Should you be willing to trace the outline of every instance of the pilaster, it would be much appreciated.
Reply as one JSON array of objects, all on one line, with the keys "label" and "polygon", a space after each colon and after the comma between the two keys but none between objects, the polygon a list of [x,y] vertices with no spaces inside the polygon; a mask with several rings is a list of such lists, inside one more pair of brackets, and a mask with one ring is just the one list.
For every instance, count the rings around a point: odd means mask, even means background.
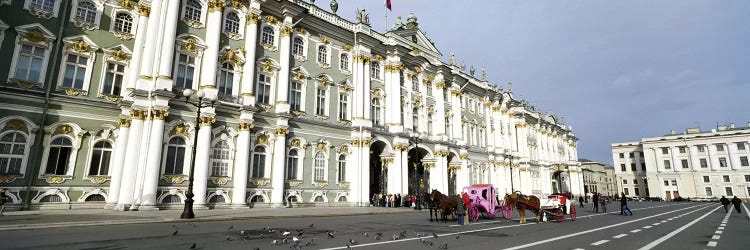
[{"label": "pilaster", "polygon": [[118,123],[119,125],[119,131],[114,150],[114,156],[112,160],[112,166],[110,169],[110,185],[107,200],[107,208],[111,207],[117,204],[122,181],[123,169],[124,162],[131,123],[129,117],[124,117],[119,119]]},{"label": "pilaster", "polygon": [[148,147],[146,165],[143,187],[140,199],[140,205],[139,210],[145,210],[158,209],[156,205],[158,182],[160,176],[161,158],[161,153],[162,149],[165,119],[168,114],[167,110],[160,110],[156,109],[152,110],[151,119],[151,132],[148,141]]},{"label": "pilaster", "polygon": [[246,20],[245,35],[246,35],[244,47],[246,52],[245,57],[246,62],[243,66],[243,74],[240,95],[242,99],[242,104],[245,106],[254,106],[256,101],[253,91],[256,76],[255,72],[256,66],[256,48],[258,29],[258,23],[260,20],[260,9],[252,8],[252,4]]},{"label": "pilaster", "polygon": [[[113,209],[120,211],[126,211],[133,202],[133,194],[135,189],[135,185],[137,170],[137,164],[131,164],[135,161],[129,161],[130,164],[124,164],[122,172],[121,185],[116,207]],[[140,140],[142,136],[142,132],[144,121],[147,115],[147,111],[135,109],[130,111],[131,123],[126,152],[125,159],[138,159],[140,152]]]},{"label": "pilaster", "polygon": [[271,179],[272,189],[271,202],[273,207],[279,207],[283,206],[284,198],[284,182],[286,146],[286,137],[289,127],[285,124],[277,125],[275,131],[272,167]]},{"label": "pilaster", "polygon": [[288,96],[290,80],[290,71],[291,63],[290,65],[291,54],[290,47],[291,35],[294,30],[290,27],[293,25],[291,16],[286,15],[281,26],[280,31],[281,35],[280,36],[279,51],[280,56],[279,60],[280,68],[278,73],[278,79],[275,109],[277,113],[288,113],[290,108],[288,100]]},{"label": "pilaster", "polygon": [[209,171],[209,166],[211,142],[211,134],[212,126],[215,121],[215,118],[202,116],[199,123],[197,132],[198,140],[197,145],[193,145],[193,150],[196,150],[194,172],[194,205],[200,207],[205,208],[207,192],[207,186]]},{"label": "pilaster", "polygon": [[252,122],[246,121],[241,121],[238,127],[237,148],[235,160],[235,167],[233,173],[233,178],[232,205],[236,207],[246,207],[247,203],[246,191],[248,179],[248,170],[250,146],[250,131],[254,126]]},{"label": "pilaster", "polygon": [[205,40],[206,46],[202,59],[200,83],[200,88],[205,88],[206,95],[213,95],[217,94],[216,87],[216,74],[218,69],[217,65],[218,61],[218,53],[221,48],[219,42],[221,34],[222,22],[222,16],[224,5],[224,1],[218,0],[208,0],[208,11],[207,15]]}]

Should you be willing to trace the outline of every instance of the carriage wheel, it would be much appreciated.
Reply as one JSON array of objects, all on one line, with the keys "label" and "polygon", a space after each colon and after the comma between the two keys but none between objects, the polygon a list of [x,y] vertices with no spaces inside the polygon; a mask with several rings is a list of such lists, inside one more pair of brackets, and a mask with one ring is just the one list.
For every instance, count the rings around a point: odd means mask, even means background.
[{"label": "carriage wheel", "polygon": [[564,222],[565,218],[565,211],[561,208],[557,208],[554,213],[555,219],[556,219],[558,223],[560,223]]},{"label": "carriage wheel", "polygon": [[570,216],[572,221],[575,221],[576,219],[576,211],[575,206],[571,206],[570,209]]},{"label": "carriage wheel", "polygon": [[503,216],[504,216],[506,220],[510,220],[512,216],[512,207],[511,205],[507,205],[502,207]]},{"label": "carriage wheel", "polygon": [[469,218],[471,222],[475,222],[479,220],[479,212],[477,206],[473,205],[471,205],[468,212],[469,212]]}]

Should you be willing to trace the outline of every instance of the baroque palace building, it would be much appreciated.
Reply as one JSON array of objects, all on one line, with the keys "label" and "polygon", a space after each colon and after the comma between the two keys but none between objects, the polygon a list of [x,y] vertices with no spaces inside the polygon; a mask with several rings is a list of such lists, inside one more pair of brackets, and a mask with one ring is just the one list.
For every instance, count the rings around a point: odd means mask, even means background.
[{"label": "baroque palace building", "polygon": [[[311,206],[367,206],[373,193],[412,194],[433,189],[453,195],[472,183],[493,183],[500,192],[519,191],[541,195],[564,190],[581,195],[583,187],[576,149],[577,137],[556,116],[536,111],[535,107],[520,99],[486,80],[484,69],[478,78],[452,57],[444,64],[436,47],[419,29],[417,18],[413,14],[383,34],[370,29],[368,13],[359,11],[355,23],[337,16],[334,0],[330,12],[300,0],[0,0],[0,80],[0,156],[0,185],[8,189],[8,197],[15,207],[38,208],[104,207],[121,210],[170,208],[184,202],[190,170],[194,170],[195,207],[283,206],[291,202]],[[198,111],[181,96],[184,89],[202,90],[210,105]]]},{"label": "baroque palace building", "polygon": [[669,201],[678,197],[687,198],[711,199],[722,196],[736,196],[747,200],[750,195],[750,149],[750,122],[747,127],[737,127],[733,124],[725,126],[718,126],[710,131],[702,131],[698,128],[689,128],[683,133],[672,132],[665,136],[645,138],[638,142],[615,143],[611,145],[619,191],[628,196],[656,197]]}]

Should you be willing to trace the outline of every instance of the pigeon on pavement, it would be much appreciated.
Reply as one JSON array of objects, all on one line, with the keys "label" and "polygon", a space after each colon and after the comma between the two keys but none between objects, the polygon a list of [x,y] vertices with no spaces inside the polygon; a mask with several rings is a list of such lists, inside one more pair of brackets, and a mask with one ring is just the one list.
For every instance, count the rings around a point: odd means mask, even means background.
[{"label": "pigeon on pavement", "polygon": [[234,227],[230,225],[227,230],[233,230],[234,228]]},{"label": "pigeon on pavement", "polygon": [[434,232],[432,233],[433,237],[437,238],[439,236]]},{"label": "pigeon on pavement", "polygon": [[355,245],[358,243],[357,241],[353,240],[350,238],[349,241],[350,244]]},{"label": "pigeon on pavement", "polygon": [[197,243],[194,242],[190,247],[190,249],[196,249],[197,247]]},{"label": "pigeon on pavement", "polygon": [[172,236],[174,236],[178,234],[178,230],[174,230],[172,234]]},{"label": "pigeon on pavement", "polygon": [[331,231],[327,232],[328,239],[329,238],[335,238],[334,234],[332,233],[334,232],[329,232]]}]

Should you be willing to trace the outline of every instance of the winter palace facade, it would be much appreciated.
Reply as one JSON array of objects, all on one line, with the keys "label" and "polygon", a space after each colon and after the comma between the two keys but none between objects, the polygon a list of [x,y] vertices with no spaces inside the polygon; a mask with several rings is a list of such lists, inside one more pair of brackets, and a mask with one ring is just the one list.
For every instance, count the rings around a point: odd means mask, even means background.
[{"label": "winter palace facade", "polygon": [[750,122],[747,127],[737,127],[733,124],[722,126],[718,126],[710,131],[702,131],[697,128],[689,128],[683,133],[672,132],[671,134],[659,137],[645,138],[638,142],[615,143],[611,145],[619,191],[628,196],[655,197],[670,201],[678,197],[687,198],[711,199],[723,196],[731,197],[735,196],[747,200],[750,195]]},{"label": "winter palace facade", "polygon": [[[305,206],[367,206],[373,193],[412,194],[435,189],[451,195],[474,183],[493,183],[500,193],[516,190],[535,195],[571,191],[578,196],[583,189],[576,148],[577,138],[556,116],[536,111],[536,107],[513,97],[510,86],[504,90],[480,77],[456,64],[453,56],[444,64],[436,47],[419,29],[417,18],[413,14],[383,34],[370,29],[368,13],[360,11],[354,23],[336,15],[336,6],[324,9],[302,0],[0,0],[0,105],[0,187],[7,188],[11,208],[57,208],[96,207],[124,210],[182,207],[192,168],[196,208],[278,206],[296,203]],[[199,113],[196,98],[183,97],[184,88],[205,94]]]}]

